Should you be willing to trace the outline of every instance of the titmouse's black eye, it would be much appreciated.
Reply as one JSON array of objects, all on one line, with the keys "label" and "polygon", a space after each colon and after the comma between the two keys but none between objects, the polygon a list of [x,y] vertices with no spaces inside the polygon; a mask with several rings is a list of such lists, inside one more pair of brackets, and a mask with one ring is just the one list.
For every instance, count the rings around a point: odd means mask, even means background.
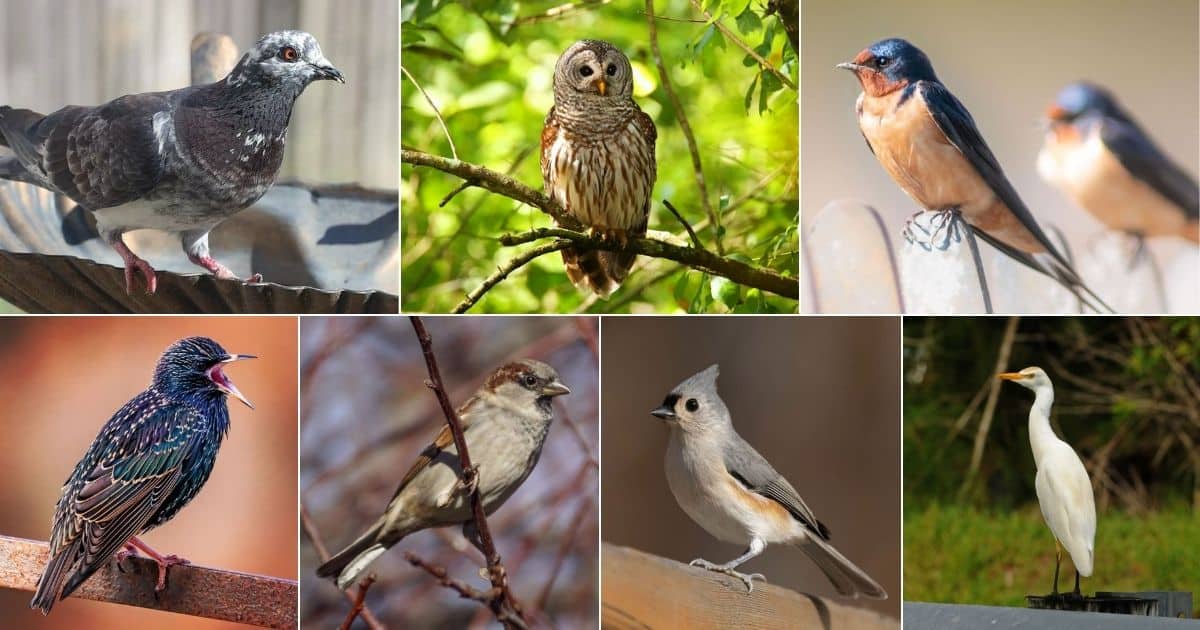
[{"label": "titmouse's black eye", "polygon": [[538,382],[535,376],[531,374],[526,374],[523,378],[523,382],[526,387],[533,387]]},{"label": "titmouse's black eye", "polygon": [[685,406],[688,412],[694,412],[698,410],[699,404],[697,400],[693,398],[691,398],[686,401]]}]

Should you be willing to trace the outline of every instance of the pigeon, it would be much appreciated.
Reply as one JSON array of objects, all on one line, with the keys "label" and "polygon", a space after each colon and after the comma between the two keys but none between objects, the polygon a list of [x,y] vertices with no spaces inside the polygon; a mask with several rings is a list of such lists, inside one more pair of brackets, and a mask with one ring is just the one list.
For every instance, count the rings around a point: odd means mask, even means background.
[{"label": "pigeon", "polygon": [[[128,95],[94,107],[68,106],[48,115],[0,105],[0,144],[12,150],[12,156],[0,156],[0,178],[30,183],[67,196],[94,215],[99,235],[124,259],[126,292],[134,293],[135,272],[143,276],[148,294],[156,292],[155,270],[131,251],[122,238],[125,232],[140,229],[155,229],[177,234],[190,261],[222,279],[238,278],[209,254],[208,233],[221,222],[257,201],[272,186],[282,161],[288,126],[295,100],[315,79],[345,82],[343,74],[325,58],[314,36],[303,31],[289,30],[265,34],[222,81],[170,91]],[[247,281],[262,281],[256,274]]]}]

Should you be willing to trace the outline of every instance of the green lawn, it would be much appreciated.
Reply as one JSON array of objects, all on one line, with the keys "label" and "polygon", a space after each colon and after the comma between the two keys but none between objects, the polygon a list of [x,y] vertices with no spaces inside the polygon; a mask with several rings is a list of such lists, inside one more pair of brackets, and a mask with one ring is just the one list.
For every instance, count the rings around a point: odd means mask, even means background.
[{"label": "green lawn", "polygon": [[[1049,593],[1054,569],[1054,541],[1035,504],[1017,511],[990,513],[971,508],[933,505],[922,510],[907,509],[904,521],[904,600],[946,602],[1024,607],[1024,595]],[[1098,514],[1094,576],[1080,582],[1084,592],[1109,591],[1187,590],[1194,592],[1194,616],[1200,616],[1200,523],[1200,517],[1183,508],[1137,517],[1114,511]],[[1073,587],[1074,569],[1065,555],[1059,587],[1065,591]]]}]

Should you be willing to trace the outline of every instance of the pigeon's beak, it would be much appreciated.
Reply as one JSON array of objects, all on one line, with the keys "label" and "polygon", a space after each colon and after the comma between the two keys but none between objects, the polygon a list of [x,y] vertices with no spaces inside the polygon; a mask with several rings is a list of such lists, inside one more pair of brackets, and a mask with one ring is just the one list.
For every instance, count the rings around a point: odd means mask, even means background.
[{"label": "pigeon's beak", "polygon": [[571,390],[564,384],[557,380],[554,380],[547,384],[542,388],[542,396],[553,397],[571,393]]},{"label": "pigeon's beak", "polygon": [[322,60],[311,65],[316,71],[318,80],[334,80],[344,84],[345,80],[343,73],[326,60]]},{"label": "pigeon's beak", "polygon": [[236,398],[253,410],[254,408],[253,404],[244,397],[244,396],[227,376],[223,373],[223,367],[230,363],[240,360],[258,358],[254,355],[240,354],[229,354],[222,358],[219,363],[210,368],[206,373],[208,377],[218,389],[228,395]]},{"label": "pigeon's beak", "polygon": [[663,420],[672,420],[676,419],[676,415],[673,409],[665,405],[664,405],[654,409],[649,413],[652,415]]}]

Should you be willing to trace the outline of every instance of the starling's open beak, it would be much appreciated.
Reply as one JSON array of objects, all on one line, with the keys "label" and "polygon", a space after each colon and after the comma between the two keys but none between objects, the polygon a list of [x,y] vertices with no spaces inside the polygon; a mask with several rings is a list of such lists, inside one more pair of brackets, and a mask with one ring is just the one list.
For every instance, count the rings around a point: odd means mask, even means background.
[{"label": "starling's open beak", "polygon": [[571,390],[564,384],[557,380],[555,380],[542,387],[542,395],[548,397],[553,397],[571,393]]},{"label": "starling's open beak", "polygon": [[675,420],[677,417],[673,409],[665,405],[664,405],[654,409],[649,413],[652,415],[663,420]]},{"label": "starling's open beak", "polygon": [[596,81],[597,88],[599,92],[602,96],[606,95],[606,91],[607,87],[606,82],[601,78]]},{"label": "starling's open beak", "polygon": [[1026,375],[1019,373],[1004,373],[998,374],[998,378],[1002,380],[1018,381],[1024,379]]},{"label": "starling's open beak", "polygon": [[234,397],[253,410],[254,408],[253,404],[249,402],[228,377],[223,373],[223,368],[226,364],[241,360],[258,358],[254,355],[242,354],[230,354],[222,358],[220,362],[208,369],[206,373],[209,378],[219,390],[230,396]]},{"label": "starling's open beak", "polygon": [[324,63],[312,64],[317,73],[318,80],[334,80],[344,84],[345,80],[343,73],[335,67],[327,62]]}]

